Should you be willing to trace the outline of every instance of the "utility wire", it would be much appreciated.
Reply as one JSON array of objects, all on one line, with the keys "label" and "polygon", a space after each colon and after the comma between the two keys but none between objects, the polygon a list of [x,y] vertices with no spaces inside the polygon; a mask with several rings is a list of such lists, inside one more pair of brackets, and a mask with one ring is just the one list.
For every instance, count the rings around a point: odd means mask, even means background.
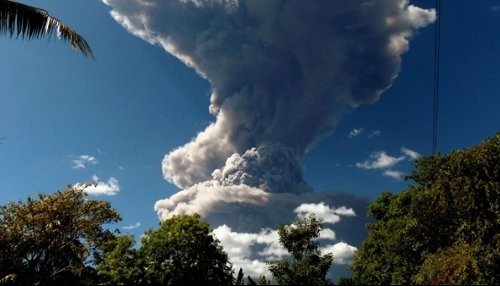
[{"label": "utility wire", "polygon": [[435,35],[435,40],[434,63],[434,83],[433,106],[433,124],[432,147],[432,154],[436,154],[437,150],[438,132],[439,98],[439,92],[440,60],[440,42],[441,18],[442,14],[441,9],[441,0],[436,0],[436,12]]}]

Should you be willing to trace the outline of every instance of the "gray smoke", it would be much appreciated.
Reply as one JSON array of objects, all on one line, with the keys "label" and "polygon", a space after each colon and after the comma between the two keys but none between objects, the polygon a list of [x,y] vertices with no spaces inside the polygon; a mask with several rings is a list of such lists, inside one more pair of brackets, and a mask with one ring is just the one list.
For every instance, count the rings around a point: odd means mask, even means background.
[{"label": "gray smoke", "polygon": [[174,0],[165,1],[144,0],[102,0],[112,7],[112,16],[131,32],[151,43],[159,45],[191,67],[210,82],[213,90],[210,102],[210,111],[217,120],[191,142],[169,153],[162,162],[165,178],[183,189],[210,178],[214,169],[222,167],[229,156],[266,144],[278,142],[293,150],[298,158],[302,157],[315,140],[332,132],[341,113],[347,108],[377,101],[383,91],[389,87],[400,70],[401,56],[408,48],[408,40],[416,30],[434,21],[434,10],[425,10],[411,5],[405,0]]},{"label": "gray smoke", "polygon": [[302,168],[300,163],[292,150],[278,143],[261,145],[257,148],[252,148],[248,150],[242,155],[235,153],[226,160],[226,165],[221,169],[216,169],[212,175],[214,179],[220,181],[221,185],[226,186],[240,185],[243,184],[251,187],[255,187],[267,192],[282,193],[302,193],[312,191],[312,189],[302,178]]},{"label": "gray smoke", "polygon": [[[162,220],[176,214],[199,212],[215,226],[226,224],[229,228],[218,228],[230,243],[232,237],[246,237],[235,234],[233,230],[258,232],[261,228],[275,227],[294,218],[294,210],[299,207],[316,206],[321,202],[345,209],[344,205],[357,204],[356,214],[363,214],[366,200],[335,193],[314,193],[302,176],[301,159],[316,141],[333,132],[339,118],[346,109],[376,102],[397,76],[401,67],[401,57],[409,49],[409,41],[417,30],[435,21],[435,11],[418,8],[403,0],[101,0],[112,8],[111,15],[130,32],[153,44],[158,45],[190,67],[209,82],[212,88],[209,110],[216,120],[191,141],[167,154],[162,163],[163,177],[183,190],[155,204],[155,208]],[[348,217],[345,230],[351,234],[364,234],[365,217]],[[336,248],[346,262],[355,248],[341,241]],[[355,244],[360,242],[361,235],[343,238]],[[256,244],[255,235],[248,234]]]}]

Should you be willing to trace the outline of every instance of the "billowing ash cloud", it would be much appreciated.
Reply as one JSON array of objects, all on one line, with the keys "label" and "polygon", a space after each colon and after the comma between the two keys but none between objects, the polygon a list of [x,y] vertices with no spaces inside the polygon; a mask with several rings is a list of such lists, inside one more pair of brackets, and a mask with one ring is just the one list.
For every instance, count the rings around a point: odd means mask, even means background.
[{"label": "billowing ash cloud", "polygon": [[279,142],[292,149],[298,157],[302,156],[316,139],[333,131],[339,115],[346,108],[377,101],[383,91],[389,87],[400,70],[401,56],[408,48],[408,40],[416,30],[434,21],[436,12],[409,5],[408,0],[318,0],[312,1],[290,0],[102,0],[113,8],[111,15],[132,33],[151,43],[159,45],[195,70],[210,82],[213,90],[210,102],[210,112],[216,117],[216,121],[189,143],[169,153],[162,162],[165,177],[182,189],[211,178],[214,169],[222,167],[229,156],[269,143]]},{"label": "billowing ash cloud", "polygon": [[242,155],[235,153],[226,160],[226,165],[221,169],[216,169],[212,174],[213,179],[217,180],[224,186],[231,186],[244,184],[251,187],[255,187],[267,192],[280,193],[301,193],[311,191],[311,187],[302,179],[302,168],[292,149],[286,147],[278,143],[261,145],[257,148],[252,148],[248,150]]},{"label": "billowing ash cloud", "polygon": [[[355,249],[343,241],[356,245],[361,241],[363,231],[352,230],[354,225],[362,227],[365,222],[366,201],[350,195],[334,193],[315,193],[303,178],[300,162],[312,144],[333,131],[344,110],[377,101],[383,91],[390,87],[400,70],[402,56],[409,48],[409,40],[418,29],[426,26],[435,20],[435,11],[418,8],[405,0],[225,0],[101,0],[112,8],[111,15],[130,32],[153,44],[158,45],[196,71],[211,84],[212,90],[209,109],[215,120],[191,141],[167,154],[162,163],[164,177],[183,190],[166,199],[157,202],[155,208],[162,219],[177,214],[199,212],[213,225],[226,225],[226,237],[235,236],[234,232],[257,233],[294,219],[294,210],[299,206],[309,211],[311,207],[344,216],[349,208],[353,208],[358,216],[346,216],[336,223],[335,234],[340,243],[334,248],[346,257]],[[350,237],[342,237],[341,232],[350,233]]]}]

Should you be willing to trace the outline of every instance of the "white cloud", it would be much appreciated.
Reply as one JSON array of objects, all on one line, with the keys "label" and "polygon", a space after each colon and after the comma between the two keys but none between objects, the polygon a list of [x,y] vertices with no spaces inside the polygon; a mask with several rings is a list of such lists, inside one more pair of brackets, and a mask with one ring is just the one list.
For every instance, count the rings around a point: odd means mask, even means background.
[{"label": "white cloud", "polygon": [[399,157],[394,157],[387,155],[385,151],[375,152],[370,155],[370,160],[360,163],[360,162],[356,163],[356,167],[363,169],[384,169],[383,175],[395,179],[402,179],[405,173],[389,169],[398,163],[406,159],[410,160],[414,160],[420,158],[421,154],[417,152],[401,146],[401,153],[404,155]]},{"label": "white cloud", "polygon": [[362,163],[356,163],[356,167],[363,169],[380,169],[389,168],[393,166],[406,158],[404,156],[398,157],[393,157],[389,155],[384,151],[380,151],[378,152],[374,152],[374,153],[370,155],[370,160],[368,160]]},{"label": "white cloud", "polygon": [[[235,269],[243,268],[245,275],[249,275],[256,279],[259,275],[271,276],[266,262],[279,260],[289,255],[287,251],[279,242],[279,235],[277,230],[268,228],[262,229],[258,232],[239,232],[235,231],[230,227],[224,224],[214,229],[213,233],[220,242],[226,252]],[[327,228],[323,228],[318,238],[322,240],[320,248],[322,254],[333,253],[334,259],[333,264],[347,264],[353,259],[354,252],[357,248],[344,242],[340,242],[335,244],[331,244],[336,238],[335,232],[331,229]],[[332,209],[325,205],[331,212]],[[326,245],[325,241],[331,241]],[[352,211],[347,211],[347,213],[352,213]],[[345,210],[340,211],[345,213]]]},{"label": "white cloud", "polygon": [[95,157],[88,155],[80,155],[77,159],[73,160],[72,160],[74,169],[85,169],[87,164],[92,164],[94,165],[98,163],[97,159]]},{"label": "white cloud", "polygon": [[118,181],[116,178],[112,177],[106,182],[99,181],[99,178],[94,174],[92,178],[93,183],[89,184],[78,183],[73,186],[77,189],[80,189],[86,192],[87,194],[96,196],[101,195],[105,195],[112,196],[117,194],[120,190],[120,186]]},{"label": "white cloud", "polygon": [[349,264],[352,260],[357,249],[357,248],[350,245],[344,242],[340,242],[333,245],[328,245],[321,248],[321,252],[324,253],[332,253],[334,258],[333,264]]},{"label": "white cloud", "polygon": [[354,128],[356,129],[351,130],[348,136],[348,138],[351,138],[359,136],[363,134],[367,134],[366,137],[369,138],[378,137],[382,135],[382,131],[377,129],[378,130],[368,131],[363,128],[358,128],[360,129]]},{"label": "white cloud", "polygon": [[495,12],[499,11],[500,9],[500,5],[493,5],[491,8],[492,11]]},{"label": "white cloud", "polygon": [[364,132],[364,128],[360,128],[358,129],[354,128],[356,129],[351,130],[348,136],[350,138],[352,138],[360,135]]},{"label": "white cloud", "polygon": [[336,239],[336,235],[334,231],[331,229],[324,227],[321,231],[319,237],[319,239],[325,239],[334,240]]},{"label": "white cloud", "polygon": [[383,174],[383,175],[396,179],[402,179],[402,178],[404,174],[405,173],[397,171],[391,170],[385,170]]},{"label": "white cloud", "polygon": [[[226,186],[215,180],[211,180],[193,186],[156,203],[155,208],[161,220],[167,219],[175,215],[198,213],[211,224],[214,229],[214,233],[221,242],[236,270],[242,267],[246,275],[250,275],[255,278],[261,275],[269,276],[268,267],[266,261],[278,259],[287,253],[278,242],[277,226],[282,223],[292,223],[301,211],[302,215],[313,212],[319,217],[326,218],[329,224],[335,222],[334,229],[326,227],[320,232],[319,241],[322,245],[329,245],[336,240],[345,242],[354,247],[360,244],[366,235],[364,226],[368,221],[365,212],[369,202],[350,194],[329,192],[310,192],[301,194],[287,193],[271,193],[242,184],[238,185]],[[338,253],[334,263],[343,263],[349,259],[344,252]],[[332,267],[333,273],[343,267]],[[335,248],[335,253],[341,250],[340,245]],[[329,207],[333,205],[339,205],[342,207]]]},{"label": "white cloud", "polygon": [[317,218],[322,219],[324,223],[329,223],[334,224],[340,221],[340,215],[347,216],[356,216],[355,212],[350,208],[348,209],[344,206],[337,209],[328,207],[324,202],[316,203],[304,203],[297,207],[294,211],[298,217],[303,218],[308,216],[311,214],[315,214]]},{"label": "white cloud", "polygon": [[414,28],[421,28],[426,26],[432,23],[436,20],[436,12],[434,9],[428,10],[417,7],[413,5],[409,5],[407,10],[405,11],[406,13],[406,20],[409,21]]},{"label": "white cloud", "polygon": [[403,148],[402,146],[401,151],[404,155],[408,156],[410,160],[414,160],[420,158],[421,156],[422,155],[417,152],[404,147]]},{"label": "white cloud", "polygon": [[[219,239],[230,260],[233,264],[235,269],[243,268],[245,275],[249,275],[255,277],[262,275],[271,276],[265,261],[269,258],[278,259],[287,254],[287,252],[279,243],[279,237],[276,230],[267,229],[263,229],[258,233],[247,233],[243,232],[239,233],[234,231],[226,225],[222,225],[213,230],[214,235]],[[265,248],[261,251],[256,251],[252,249],[259,245]]]},{"label": "white cloud", "polygon": [[378,137],[382,135],[382,134],[381,130],[375,130],[371,132],[370,133],[368,136],[370,138],[374,137]]},{"label": "white cloud", "polygon": [[141,226],[141,223],[140,222],[136,222],[136,223],[126,226],[123,226],[122,229],[126,230],[130,230],[135,229]]}]

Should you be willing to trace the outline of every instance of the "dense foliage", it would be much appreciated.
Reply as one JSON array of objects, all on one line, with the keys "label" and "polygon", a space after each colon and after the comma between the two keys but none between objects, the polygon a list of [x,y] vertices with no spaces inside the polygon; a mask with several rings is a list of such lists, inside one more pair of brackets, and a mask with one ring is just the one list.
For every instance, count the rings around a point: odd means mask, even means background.
[{"label": "dense foliage", "polygon": [[12,202],[0,207],[0,284],[25,285],[75,285],[88,284],[181,285],[230,285],[234,284],[232,267],[228,260],[227,255],[214,237],[208,224],[197,215],[176,216],[163,222],[157,230],[149,230],[143,235],[140,248],[136,250],[133,236],[119,234],[104,229],[102,225],[119,221],[121,216],[112,208],[108,202],[88,199],[83,191],[69,186],[66,190],[57,192],[51,195],[40,194],[37,199],[28,198],[26,201]]},{"label": "dense foliage", "polygon": [[145,277],[145,270],[146,266],[139,256],[137,249],[135,247],[134,249],[135,241],[132,235],[123,235],[121,236],[117,236],[115,240],[111,241],[107,244],[105,253],[97,263],[97,272],[100,284],[125,285],[142,285],[146,284]]},{"label": "dense foliage", "polygon": [[103,283],[118,284],[167,285],[230,285],[234,284],[232,267],[218,240],[213,237],[212,231],[207,223],[203,221],[199,215],[191,215],[175,216],[162,222],[157,230],[149,230],[143,235],[140,248],[137,250],[133,248],[134,242],[132,236],[119,236],[105,258],[98,266],[98,271]]},{"label": "dense foliage", "polygon": [[300,218],[293,224],[280,226],[279,231],[280,242],[287,250],[290,254],[292,258],[286,258],[278,262],[270,264],[269,269],[273,276],[280,284],[291,285],[326,285],[331,283],[325,278],[333,260],[333,255],[329,254],[321,255],[319,248],[319,243],[313,239],[318,238],[322,227],[321,220],[312,215],[305,218]]},{"label": "dense foliage", "polygon": [[108,202],[86,199],[83,192],[70,187],[52,195],[39,194],[38,199],[29,198],[25,201],[13,202],[0,207],[0,278],[5,282],[9,280],[24,285],[49,285],[65,283],[75,284],[79,281],[91,282],[96,276],[91,265],[102,251],[102,246],[107,242],[114,239],[114,234],[108,230],[103,229],[103,224],[120,221],[120,215],[112,208]]},{"label": "dense foliage", "polygon": [[445,157],[439,154],[416,160],[416,170],[407,177],[417,183],[408,189],[396,195],[388,193],[381,194],[369,208],[369,214],[377,220],[368,225],[369,236],[357,252],[352,265],[354,283],[363,284],[500,284],[500,133],[473,148],[455,151]]},{"label": "dense foliage", "polygon": [[147,277],[156,283],[164,285],[195,285],[199,284],[228,285],[233,283],[233,272],[227,256],[220,245],[218,240],[213,237],[210,227],[207,223],[201,220],[200,215],[191,215],[175,216],[162,222],[158,230],[148,230],[142,238],[142,245],[139,252],[147,265]]}]

